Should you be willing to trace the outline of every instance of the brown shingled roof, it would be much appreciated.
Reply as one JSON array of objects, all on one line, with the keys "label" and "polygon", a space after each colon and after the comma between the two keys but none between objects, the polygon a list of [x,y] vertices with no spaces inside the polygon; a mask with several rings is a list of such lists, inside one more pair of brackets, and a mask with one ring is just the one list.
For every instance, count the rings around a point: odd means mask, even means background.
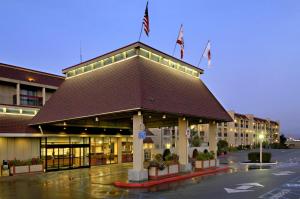
[{"label": "brown shingled roof", "polygon": [[246,115],[237,113],[235,113],[234,116],[240,118],[244,119],[248,119]]},{"label": "brown shingled roof", "polygon": [[0,135],[1,137],[1,133],[40,133],[38,130],[29,126],[28,125],[32,118],[32,116],[16,115],[4,114],[0,114]]},{"label": "brown shingled roof", "polygon": [[23,81],[29,81],[28,78],[32,78],[34,79],[33,83],[37,83],[47,85],[58,87],[59,87],[62,82],[64,81],[64,77],[52,74],[42,72],[28,69],[16,66],[0,63],[0,77]]},{"label": "brown shingled roof", "polygon": [[101,68],[91,72],[67,79],[53,95],[46,104],[33,119],[31,124],[39,124],[98,115],[129,110],[144,110],[161,112],[178,114],[204,118],[220,121],[232,121],[230,116],[200,79],[196,78],[160,64],[140,57],[135,57],[128,60],[113,64],[113,65]]}]

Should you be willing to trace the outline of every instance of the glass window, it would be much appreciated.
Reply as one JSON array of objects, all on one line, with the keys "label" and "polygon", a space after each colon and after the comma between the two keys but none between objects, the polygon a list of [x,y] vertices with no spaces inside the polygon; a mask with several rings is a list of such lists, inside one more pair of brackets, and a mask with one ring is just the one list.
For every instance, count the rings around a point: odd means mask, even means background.
[{"label": "glass window", "polygon": [[94,63],[94,67],[95,69],[98,68],[102,67],[102,61],[99,61]]},{"label": "glass window", "polygon": [[165,65],[169,65],[169,63],[167,59],[163,58],[162,57],[161,63]]},{"label": "glass window", "polygon": [[124,54],[122,53],[115,55],[114,59],[115,61],[119,61],[123,59],[124,59]]},{"label": "glass window", "polygon": [[135,49],[131,49],[133,50],[126,51],[126,58],[131,57],[135,55],[136,55]]},{"label": "glass window", "polygon": [[143,49],[140,49],[140,55],[144,57],[149,58],[149,52]]},{"label": "glass window", "polygon": [[16,114],[20,113],[20,110],[18,109],[7,108],[6,111],[6,113],[16,113]]},{"label": "glass window", "polygon": [[107,65],[112,63],[112,58],[110,57],[104,60],[104,65]]},{"label": "glass window", "polygon": [[159,62],[160,58],[158,55],[152,53],[151,56],[151,60],[158,62]]},{"label": "glass window", "polygon": [[224,133],[224,137],[227,137],[228,136],[227,133]]},{"label": "glass window", "polygon": [[82,73],[83,72],[82,68],[79,68],[75,70],[75,74],[77,75]]},{"label": "glass window", "polygon": [[84,72],[85,72],[89,71],[93,69],[92,64],[88,65],[84,67]]}]

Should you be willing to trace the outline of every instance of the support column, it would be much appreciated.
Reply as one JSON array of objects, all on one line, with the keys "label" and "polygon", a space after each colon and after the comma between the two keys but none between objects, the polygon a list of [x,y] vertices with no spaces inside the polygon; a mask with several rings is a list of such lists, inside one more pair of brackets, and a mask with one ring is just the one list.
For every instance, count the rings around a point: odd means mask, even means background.
[{"label": "support column", "polygon": [[20,105],[20,83],[17,83],[16,90],[16,101],[17,105]]},{"label": "support column", "polygon": [[120,137],[118,137],[117,144],[117,148],[118,160],[118,164],[121,164],[122,162],[122,138]]},{"label": "support column", "polygon": [[42,89],[42,105],[45,105],[46,101],[46,89],[44,86]]},{"label": "support column", "polygon": [[217,156],[217,138],[216,140],[217,136],[217,126],[215,122],[210,122],[209,125],[209,151],[213,151],[215,154],[215,159]]},{"label": "support column", "polygon": [[144,155],[143,144],[143,140],[138,137],[139,132],[143,130],[144,130],[143,117],[141,114],[138,114],[133,116],[133,169],[128,170],[128,180],[131,181],[143,181],[148,180],[148,170],[144,168]]},{"label": "support column", "polygon": [[185,118],[178,118],[178,138],[179,136],[178,143],[178,150],[180,169],[182,171],[190,171],[191,169],[191,164],[189,164],[188,159],[188,140],[186,135],[187,127],[188,129],[188,124],[186,120],[183,119]]}]

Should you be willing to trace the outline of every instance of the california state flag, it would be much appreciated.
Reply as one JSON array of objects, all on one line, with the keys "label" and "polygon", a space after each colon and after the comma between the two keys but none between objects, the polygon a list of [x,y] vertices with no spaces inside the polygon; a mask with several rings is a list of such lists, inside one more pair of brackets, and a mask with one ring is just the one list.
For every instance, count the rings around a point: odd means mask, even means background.
[{"label": "california state flag", "polygon": [[209,40],[206,47],[206,48],[203,54],[203,57],[207,58],[208,62],[208,66],[212,65],[211,64],[211,44]]},{"label": "california state flag", "polygon": [[180,48],[181,59],[183,59],[184,53],[184,45],[183,30],[183,25],[181,25],[178,36],[176,43],[179,44]]}]

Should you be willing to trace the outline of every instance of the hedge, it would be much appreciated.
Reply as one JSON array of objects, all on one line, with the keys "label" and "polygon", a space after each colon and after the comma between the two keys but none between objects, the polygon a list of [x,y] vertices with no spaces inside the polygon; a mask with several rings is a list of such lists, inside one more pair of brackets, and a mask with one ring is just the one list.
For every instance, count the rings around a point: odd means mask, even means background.
[{"label": "hedge", "polygon": [[[260,153],[258,152],[252,152],[248,153],[248,160],[252,163],[259,163],[260,161]],[[262,155],[262,162],[265,163],[270,163],[271,161],[272,154],[267,152],[263,152]]]}]

